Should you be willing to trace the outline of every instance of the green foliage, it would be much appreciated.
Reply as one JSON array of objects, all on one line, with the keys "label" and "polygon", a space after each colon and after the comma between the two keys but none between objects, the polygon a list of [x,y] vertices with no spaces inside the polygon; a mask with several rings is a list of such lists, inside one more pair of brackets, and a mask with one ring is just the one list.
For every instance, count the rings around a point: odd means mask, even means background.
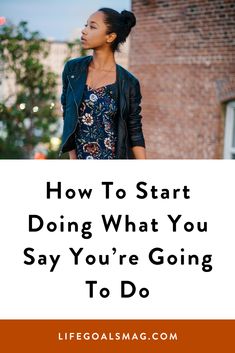
[{"label": "green foliage", "polygon": [[[58,117],[55,111],[57,76],[41,63],[42,59],[47,57],[49,53],[49,45],[45,39],[41,38],[39,32],[30,32],[25,21],[21,21],[17,27],[13,24],[2,26],[0,30],[0,59],[1,63],[0,67],[3,72],[0,74],[4,77],[14,74],[15,80],[14,91],[0,103],[0,158],[33,158],[33,152],[38,143],[49,143],[52,136],[56,136],[58,129]],[[51,155],[55,155],[49,148],[48,153],[52,152]]]},{"label": "green foliage", "polygon": [[73,55],[74,52],[77,53],[79,52],[81,57],[87,55],[87,50],[82,48],[80,39],[76,38],[73,42],[69,42],[67,43],[68,51],[68,55],[65,59],[64,62],[65,62],[70,59]]}]

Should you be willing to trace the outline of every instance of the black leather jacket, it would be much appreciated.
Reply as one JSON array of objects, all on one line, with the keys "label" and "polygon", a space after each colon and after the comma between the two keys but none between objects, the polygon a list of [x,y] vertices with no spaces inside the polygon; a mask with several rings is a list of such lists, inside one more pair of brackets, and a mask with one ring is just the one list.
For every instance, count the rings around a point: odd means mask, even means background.
[{"label": "black leather jacket", "polygon": [[[117,131],[116,159],[124,159],[133,158],[133,154],[131,151],[131,146],[141,146],[145,147],[145,142],[142,130],[141,115],[140,116],[141,108],[140,103],[142,98],[138,79],[132,74],[121,66],[116,64],[117,73],[118,93],[119,100],[117,118],[118,116]],[[79,107],[81,103],[87,77],[88,66],[93,57],[91,56],[84,56],[78,58],[72,59],[66,62],[62,75],[62,81],[63,85],[61,99],[64,123],[63,127],[62,142],[60,147],[59,156],[60,158],[62,153],[67,152],[75,148],[74,135],[77,126],[79,114]]]}]

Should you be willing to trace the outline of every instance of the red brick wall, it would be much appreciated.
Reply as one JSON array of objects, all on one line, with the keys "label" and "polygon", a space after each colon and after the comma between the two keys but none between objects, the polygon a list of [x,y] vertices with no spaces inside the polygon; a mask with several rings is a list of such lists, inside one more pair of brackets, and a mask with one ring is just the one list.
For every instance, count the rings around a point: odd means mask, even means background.
[{"label": "red brick wall", "polygon": [[132,11],[136,14],[137,24],[132,30],[130,37],[129,70],[139,78],[141,84],[143,124],[147,148],[148,158],[174,158],[186,159],[223,158],[223,147],[224,125],[223,103],[230,100],[235,99],[235,1],[231,0],[182,1],[132,0]]}]

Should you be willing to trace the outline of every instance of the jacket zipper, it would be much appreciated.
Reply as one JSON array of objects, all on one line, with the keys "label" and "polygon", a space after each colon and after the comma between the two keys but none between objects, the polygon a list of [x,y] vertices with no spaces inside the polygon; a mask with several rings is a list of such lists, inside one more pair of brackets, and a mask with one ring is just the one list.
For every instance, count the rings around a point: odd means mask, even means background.
[{"label": "jacket zipper", "polygon": [[[66,145],[66,144],[68,140],[71,136],[76,131],[79,119],[79,112],[77,103],[74,97],[75,106],[76,104],[77,114],[77,121],[75,125],[75,127],[73,131],[68,137],[62,146],[59,153],[59,157],[61,157],[62,153],[63,146]],[[69,83],[70,86],[73,93],[73,97],[74,95],[73,88],[72,88],[69,78],[69,76],[67,75]]]}]

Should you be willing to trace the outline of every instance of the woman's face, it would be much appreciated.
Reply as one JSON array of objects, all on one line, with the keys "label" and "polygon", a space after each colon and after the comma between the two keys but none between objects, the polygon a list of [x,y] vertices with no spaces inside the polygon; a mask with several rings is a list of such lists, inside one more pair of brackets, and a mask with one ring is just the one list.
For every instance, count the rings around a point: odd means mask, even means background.
[{"label": "woman's face", "polygon": [[110,43],[116,38],[116,34],[115,33],[107,34],[109,35],[106,34],[107,28],[106,24],[104,22],[104,13],[100,11],[97,11],[89,17],[84,29],[82,31],[81,41],[83,49],[96,49],[101,48],[106,46],[110,46]]}]

